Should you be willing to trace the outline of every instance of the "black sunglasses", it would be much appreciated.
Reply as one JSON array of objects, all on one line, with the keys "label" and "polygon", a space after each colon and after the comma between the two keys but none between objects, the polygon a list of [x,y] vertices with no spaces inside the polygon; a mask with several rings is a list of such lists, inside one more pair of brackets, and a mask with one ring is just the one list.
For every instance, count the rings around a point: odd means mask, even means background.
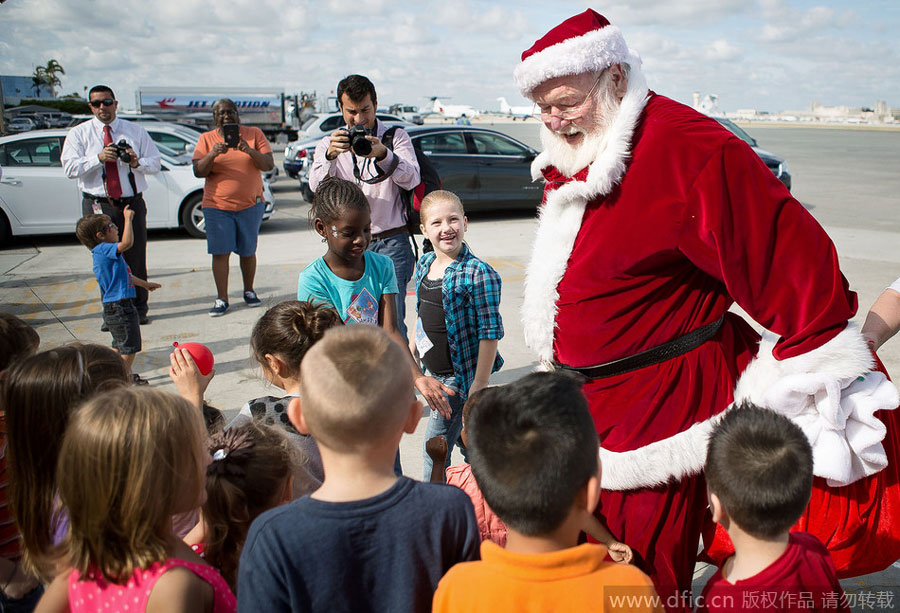
[{"label": "black sunglasses", "polygon": [[115,104],[116,100],[109,98],[101,100],[93,100],[88,103],[94,108],[100,108],[101,104],[104,106],[111,106]]}]

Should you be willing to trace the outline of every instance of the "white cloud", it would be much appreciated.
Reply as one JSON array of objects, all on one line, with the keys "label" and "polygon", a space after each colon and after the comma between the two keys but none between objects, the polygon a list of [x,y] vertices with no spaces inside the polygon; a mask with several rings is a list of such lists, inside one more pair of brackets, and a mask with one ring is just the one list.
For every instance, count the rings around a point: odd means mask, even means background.
[{"label": "white cloud", "polygon": [[[66,68],[61,91],[68,93],[101,82],[110,84],[128,107],[138,86],[275,87],[290,93],[314,91],[327,95],[344,75],[355,71],[372,77],[384,106],[393,102],[423,103],[426,95],[445,94],[457,103],[497,109],[496,96],[506,96],[513,105],[521,103],[511,76],[521,52],[551,27],[585,8],[573,0],[539,5],[508,0],[379,0],[352,4],[339,0],[231,0],[221,3],[180,0],[94,0],[89,4],[68,0],[8,0],[0,6],[0,74],[30,75],[35,67],[54,57]],[[896,11],[877,11],[862,2],[849,11],[837,0],[748,0],[616,0],[596,8],[624,31],[628,44],[640,53],[653,89],[687,102],[693,89],[719,94],[722,108],[756,107],[773,110],[804,107],[814,98],[825,104],[871,104],[877,98],[900,107],[900,50],[892,34],[900,25]]]},{"label": "white cloud", "polygon": [[732,45],[725,39],[718,39],[706,47],[706,58],[712,61],[729,61],[738,58],[740,54],[740,50],[736,47]]},{"label": "white cloud", "polygon": [[663,24],[669,27],[690,27],[713,23],[725,17],[742,13],[751,8],[746,0],[631,0],[626,3],[613,3],[593,8],[606,17],[615,25],[644,25]]}]

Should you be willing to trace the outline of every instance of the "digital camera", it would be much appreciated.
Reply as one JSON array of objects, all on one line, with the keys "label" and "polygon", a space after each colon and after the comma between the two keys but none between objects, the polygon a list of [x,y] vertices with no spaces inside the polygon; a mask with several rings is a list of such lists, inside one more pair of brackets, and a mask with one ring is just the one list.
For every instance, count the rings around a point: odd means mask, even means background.
[{"label": "digital camera", "polygon": [[350,142],[350,146],[352,150],[356,155],[365,156],[370,154],[372,150],[372,143],[365,138],[372,133],[364,125],[356,125],[351,128],[348,131]]},{"label": "digital camera", "polygon": [[123,162],[129,165],[132,159],[131,155],[127,151],[129,145],[124,138],[117,143],[113,145],[116,151],[117,157]]}]

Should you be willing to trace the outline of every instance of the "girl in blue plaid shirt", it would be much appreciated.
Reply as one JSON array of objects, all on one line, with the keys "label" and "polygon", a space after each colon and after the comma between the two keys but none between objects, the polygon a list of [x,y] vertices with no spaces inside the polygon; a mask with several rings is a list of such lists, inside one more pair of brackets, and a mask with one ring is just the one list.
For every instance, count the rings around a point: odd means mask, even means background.
[{"label": "girl in blue plaid shirt", "polygon": [[[465,449],[459,438],[462,422],[462,408],[469,395],[487,386],[490,375],[502,366],[503,361],[497,350],[498,342],[504,333],[499,308],[501,292],[501,279],[492,267],[472,254],[464,242],[467,222],[460,199],[451,192],[439,190],[426,195],[421,204],[421,229],[434,247],[434,251],[424,254],[418,261],[414,275],[417,301],[416,346],[426,370],[439,381],[457,393],[446,396],[452,412],[447,418],[432,408],[425,435],[426,441],[436,436],[444,435],[449,450],[445,466],[449,464],[453,446],[458,445],[465,458]],[[424,452],[424,479],[429,481],[432,471],[432,458]]]}]

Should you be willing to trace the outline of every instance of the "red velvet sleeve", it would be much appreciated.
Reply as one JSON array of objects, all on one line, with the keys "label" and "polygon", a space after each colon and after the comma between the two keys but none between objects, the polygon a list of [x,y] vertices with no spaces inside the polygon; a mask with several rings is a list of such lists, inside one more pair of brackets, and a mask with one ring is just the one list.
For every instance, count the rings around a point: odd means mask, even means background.
[{"label": "red velvet sleeve", "polygon": [[781,337],[772,354],[778,359],[793,357],[815,349],[835,337],[857,310],[857,299],[840,270],[835,246],[820,225],[788,191],[750,148],[741,141],[728,140],[708,161],[687,193],[679,249],[697,266],[726,285],[729,295],[758,323]]}]

